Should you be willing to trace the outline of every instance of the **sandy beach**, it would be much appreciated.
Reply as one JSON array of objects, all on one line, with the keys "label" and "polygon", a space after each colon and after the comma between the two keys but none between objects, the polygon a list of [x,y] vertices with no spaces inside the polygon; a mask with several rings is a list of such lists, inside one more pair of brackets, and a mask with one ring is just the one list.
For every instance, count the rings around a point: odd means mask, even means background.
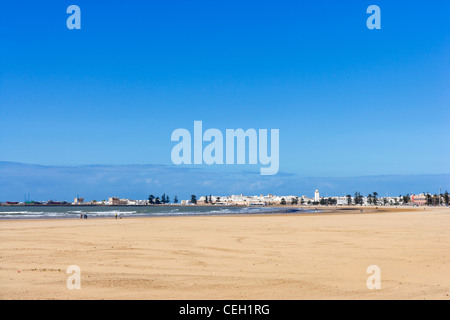
[{"label": "sandy beach", "polygon": [[[85,219],[0,220],[0,299],[251,299],[450,299],[450,208],[418,208],[414,209],[371,210],[359,214],[359,209],[315,214],[236,216],[164,217],[113,219]],[[69,265],[78,265],[81,271],[81,289],[69,290],[66,283],[69,276],[66,272]],[[367,267],[377,265],[381,272],[381,290],[367,289]]]}]

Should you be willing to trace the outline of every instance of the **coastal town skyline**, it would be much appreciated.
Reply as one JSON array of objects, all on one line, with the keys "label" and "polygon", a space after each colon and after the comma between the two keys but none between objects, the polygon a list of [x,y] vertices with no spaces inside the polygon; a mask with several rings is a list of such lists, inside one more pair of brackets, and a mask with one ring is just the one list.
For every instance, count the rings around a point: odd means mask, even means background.
[{"label": "coastal town skyline", "polygon": [[49,201],[37,201],[31,200],[30,194],[24,196],[25,200],[22,202],[11,202],[13,201],[0,202],[1,206],[22,205],[47,205],[54,206],[63,205],[86,206],[138,206],[161,205],[216,205],[221,206],[225,205],[246,206],[269,206],[274,205],[299,206],[314,206],[323,205],[348,206],[355,205],[366,206],[370,205],[379,206],[396,206],[401,205],[432,206],[449,205],[449,194],[446,189],[443,193],[440,187],[439,193],[433,193],[409,194],[394,196],[384,196],[380,195],[375,191],[366,195],[357,192],[343,196],[320,195],[320,191],[316,189],[311,197],[305,196],[264,194],[250,196],[245,194],[224,196],[214,195],[202,195],[204,196],[191,195],[189,199],[178,199],[177,194],[172,198],[164,193],[160,196],[151,194],[147,199],[128,199],[114,196],[101,200],[88,200],[78,195],[74,198],[73,202],[48,200]]}]

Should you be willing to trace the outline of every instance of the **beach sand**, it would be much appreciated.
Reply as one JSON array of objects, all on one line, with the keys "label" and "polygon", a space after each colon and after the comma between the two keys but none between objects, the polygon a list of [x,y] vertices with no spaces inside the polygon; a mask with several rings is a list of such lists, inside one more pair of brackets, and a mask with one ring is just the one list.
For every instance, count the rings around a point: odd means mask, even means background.
[{"label": "beach sand", "polygon": [[[419,209],[372,210],[372,212],[342,211],[338,213],[240,216],[160,217],[156,218],[28,220],[24,221],[0,220],[0,299],[246,299],[450,299],[450,208]],[[66,283],[69,276],[66,272],[69,265],[78,265],[81,271],[81,289],[68,290]],[[368,290],[367,285],[367,267],[377,265],[381,272],[381,289]]]}]

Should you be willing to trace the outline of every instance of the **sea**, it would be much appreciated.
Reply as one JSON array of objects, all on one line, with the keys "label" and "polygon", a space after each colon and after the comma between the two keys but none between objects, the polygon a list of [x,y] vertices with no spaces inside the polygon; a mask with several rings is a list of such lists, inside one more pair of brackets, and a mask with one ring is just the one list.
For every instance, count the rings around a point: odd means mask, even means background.
[{"label": "sea", "polygon": [[118,218],[139,217],[181,216],[235,215],[275,214],[309,213],[315,211],[298,208],[287,208],[257,206],[253,207],[231,206],[179,206],[175,205],[157,206],[68,206],[48,206],[0,206],[0,220],[11,219],[38,219],[85,218],[115,218],[116,214]]}]

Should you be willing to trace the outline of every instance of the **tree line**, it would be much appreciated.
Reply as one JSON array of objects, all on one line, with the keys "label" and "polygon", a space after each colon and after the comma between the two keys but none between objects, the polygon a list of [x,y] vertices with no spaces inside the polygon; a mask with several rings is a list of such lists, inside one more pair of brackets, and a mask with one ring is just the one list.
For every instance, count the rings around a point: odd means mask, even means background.
[{"label": "tree line", "polygon": [[[150,205],[151,204],[166,204],[171,203],[170,201],[170,197],[164,193],[161,197],[161,199],[159,196],[155,197],[154,195],[149,195],[148,200]],[[173,201],[174,205],[178,203],[178,199],[176,194]]]},{"label": "tree line", "polygon": [[[367,196],[367,203],[371,205],[385,205],[390,204],[394,205],[409,204],[412,202],[410,194],[402,195],[401,194],[397,197],[395,199],[393,203],[389,203],[388,197],[378,198],[378,192],[373,192]],[[422,192],[425,196],[425,205],[432,206],[440,205],[442,204],[448,206],[450,203],[450,199],[448,191],[445,191],[445,193],[439,195],[437,194],[431,195],[430,193]],[[347,195],[347,204],[350,205],[354,204],[357,205],[364,205],[364,198],[359,192],[355,192],[353,199],[351,195]]]},{"label": "tree line", "polygon": [[[149,195],[148,200],[150,205],[151,204],[167,204],[172,202],[170,202],[170,198],[168,195],[164,194],[160,197],[159,196],[155,197],[154,195]],[[214,203],[211,195],[209,196],[205,196],[205,203]],[[191,203],[196,204],[197,204],[197,196],[195,195],[191,195]],[[177,195],[175,195],[173,202],[176,205],[179,201]],[[220,197],[216,197],[214,202],[218,202],[220,201]]]},{"label": "tree line", "polygon": [[[374,192],[367,195],[367,203],[370,205],[385,205],[389,204],[394,205],[408,204],[411,203],[411,198],[410,193],[402,196],[401,194],[395,198],[394,202],[390,202],[386,197],[380,199],[378,192]],[[450,203],[450,199],[448,191],[440,195],[436,194],[432,195],[424,192],[425,198],[425,204],[429,206],[444,205],[448,206]],[[346,195],[347,201],[347,205],[364,205],[364,196],[362,196],[360,192],[355,192],[353,198],[350,194]],[[163,194],[161,197],[152,195],[148,197],[149,204],[166,204],[171,203],[169,195]],[[327,198],[321,198],[318,202],[314,201],[308,200],[307,204],[312,205],[337,205],[337,199],[330,197]],[[305,205],[305,198],[294,197],[289,202],[290,205]],[[205,198],[204,203],[208,204],[220,203],[220,197],[213,198],[212,195],[203,197]],[[190,203],[197,204],[197,195],[191,195]],[[289,205],[285,198],[281,198],[280,205]],[[176,194],[172,203],[177,204],[179,201]]]}]

